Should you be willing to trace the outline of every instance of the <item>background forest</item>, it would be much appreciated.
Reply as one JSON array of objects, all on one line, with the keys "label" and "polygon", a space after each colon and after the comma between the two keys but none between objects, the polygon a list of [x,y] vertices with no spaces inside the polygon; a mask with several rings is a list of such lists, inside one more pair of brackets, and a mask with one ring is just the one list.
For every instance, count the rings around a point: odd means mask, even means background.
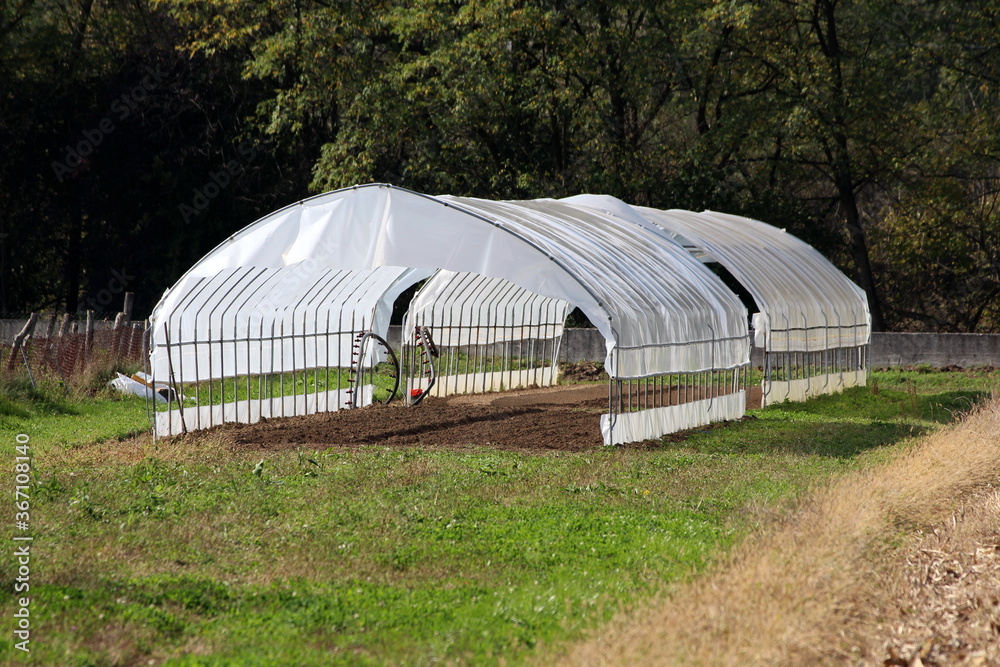
[{"label": "background forest", "polygon": [[40,310],[116,312],[125,289],[136,293],[136,315],[145,317],[164,290],[201,255],[259,216],[310,194],[366,181],[388,182],[422,192],[513,199],[605,192],[632,203],[665,208],[712,209],[760,218],[810,241],[869,292],[876,327],[894,330],[1000,332],[1000,3],[989,0],[778,0],[747,2],[736,0],[471,0],[276,0],[0,0],[0,316]]}]

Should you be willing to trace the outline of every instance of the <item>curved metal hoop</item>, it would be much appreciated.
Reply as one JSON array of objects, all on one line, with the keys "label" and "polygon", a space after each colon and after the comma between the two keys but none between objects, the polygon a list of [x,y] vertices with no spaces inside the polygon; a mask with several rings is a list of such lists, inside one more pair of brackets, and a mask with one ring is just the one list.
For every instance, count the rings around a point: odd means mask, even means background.
[{"label": "curved metal hoop", "polygon": [[393,368],[394,385],[388,397],[381,403],[386,404],[391,402],[398,392],[400,383],[400,366],[397,356],[385,339],[373,332],[367,332],[359,339],[358,346],[357,367],[352,375],[352,390],[350,401],[350,408],[357,407],[357,398],[360,387],[360,380],[362,376],[362,365],[367,355],[369,342],[373,341],[382,347],[387,354],[388,360]]},{"label": "curved metal hoop", "polygon": [[431,336],[430,329],[425,326],[418,326],[414,332],[416,337],[417,345],[421,347],[421,355],[423,358],[423,364],[427,366],[425,373],[428,378],[428,382],[427,387],[416,396],[411,396],[409,402],[410,407],[420,404],[424,398],[428,395],[436,380],[436,373],[432,357],[436,357],[440,354]]}]

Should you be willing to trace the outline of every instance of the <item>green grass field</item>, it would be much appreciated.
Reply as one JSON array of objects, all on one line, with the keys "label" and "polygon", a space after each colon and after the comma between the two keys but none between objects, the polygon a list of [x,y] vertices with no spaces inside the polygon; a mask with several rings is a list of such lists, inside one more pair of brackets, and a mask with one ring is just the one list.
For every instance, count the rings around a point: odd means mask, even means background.
[{"label": "green grass field", "polygon": [[[992,391],[1000,373],[875,372],[868,387],[803,403],[755,411],[744,422],[700,428],[684,440],[645,450],[610,448],[579,453],[523,454],[476,446],[467,450],[365,448],[231,455],[216,434],[152,443],[142,432],[148,425],[144,400],[102,394],[86,399],[63,399],[57,391],[9,387],[0,392],[0,429],[8,471],[14,471],[17,434],[31,438],[30,529],[15,530],[14,472],[6,478],[8,548],[14,535],[30,535],[30,654],[17,650],[11,630],[0,635],[0,660],[49,665],[159,664],[181,665],[395,664],[523,662],[598,626],[618,610],[641,602],[702,571],[741,538],[787,511],[806,490],[845,470],[876,464],[907,446],[908,439],[956,418]],[[0,614],[13,620],[17,569],[9,547],[3,560]]]}]

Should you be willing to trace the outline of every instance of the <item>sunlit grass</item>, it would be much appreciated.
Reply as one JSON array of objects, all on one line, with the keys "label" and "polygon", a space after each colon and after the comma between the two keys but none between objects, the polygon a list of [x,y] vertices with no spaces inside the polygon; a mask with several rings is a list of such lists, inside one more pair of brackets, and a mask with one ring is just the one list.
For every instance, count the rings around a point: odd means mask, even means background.
[{"label": "sunlit grass", "polygon": [[[118,439],[147,427],[144,400],[104,394],[85,401],[15,392],[0,394],[0,438],[29,433],[34,454],[32,591],[38,643],[32,657],[39,664],[75,665],[166,661],[170,664],[291,664],[521,661],[539,646],[576,638],[616,613],[702,571],[743,536],[783,514],[809,489],[844,472],[879,462],[911,437],[955,418],[990,390],[993,376],[923,382],[923,375],[873,374],[872,386],[800,404],[774,405],[741,422],[707,427],[649,449],[602,448],[584,452],[537,455],[478,447],[459,452],[435,448],[396,450],[379,447],[233,454],[223,432],[155,442],[147,435],[120,443]],[[12,656],[10,637],[0,638],[0,656]],[[0,585],[12,588],[10,570],[3,570]],[[0,614],[13,613],[9,597],[0,604]]]}]

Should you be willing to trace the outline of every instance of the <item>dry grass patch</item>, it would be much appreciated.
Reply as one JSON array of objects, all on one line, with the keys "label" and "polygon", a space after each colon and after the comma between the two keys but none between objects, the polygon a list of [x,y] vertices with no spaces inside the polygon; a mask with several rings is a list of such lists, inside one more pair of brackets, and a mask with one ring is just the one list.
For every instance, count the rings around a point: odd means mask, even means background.
[{"label": "dry grass patch", "polygon": [[872,664],[915,665],[1000,665],[1000,491],[990,487],[971,499],[943,525],[924,532],[902,557],[881,562],[875,585],[854,603],[859,619],[850,629],[851,642],[858,647],[857,652]]},{"label": "dry grass patch", "polygon": [[[570,664],[828,664],[845,662],[877,665],[896,658],[899,664],[933,664],[936,659],[996,660],[1000,623],[996,548],[999,543],[996,495],[975,496],[1000,481],[1000,401],[995,399],[961,422],[914,442],[903,455],[884,465],[850,474],[814,494],[792,518],[742,545],[728,562],[709,575],[681,588],[665,602],[616,620],[601,637],[574,646],[563,659]],[[941,633],[964,626],[979,628],[969,639],[940,639]],[[958,593],[944,585],[965,578],[971,590]],[[983,500],[979,505],[961,505],[974,496]],[[923,534],[925,542],[912,545]]]}]

